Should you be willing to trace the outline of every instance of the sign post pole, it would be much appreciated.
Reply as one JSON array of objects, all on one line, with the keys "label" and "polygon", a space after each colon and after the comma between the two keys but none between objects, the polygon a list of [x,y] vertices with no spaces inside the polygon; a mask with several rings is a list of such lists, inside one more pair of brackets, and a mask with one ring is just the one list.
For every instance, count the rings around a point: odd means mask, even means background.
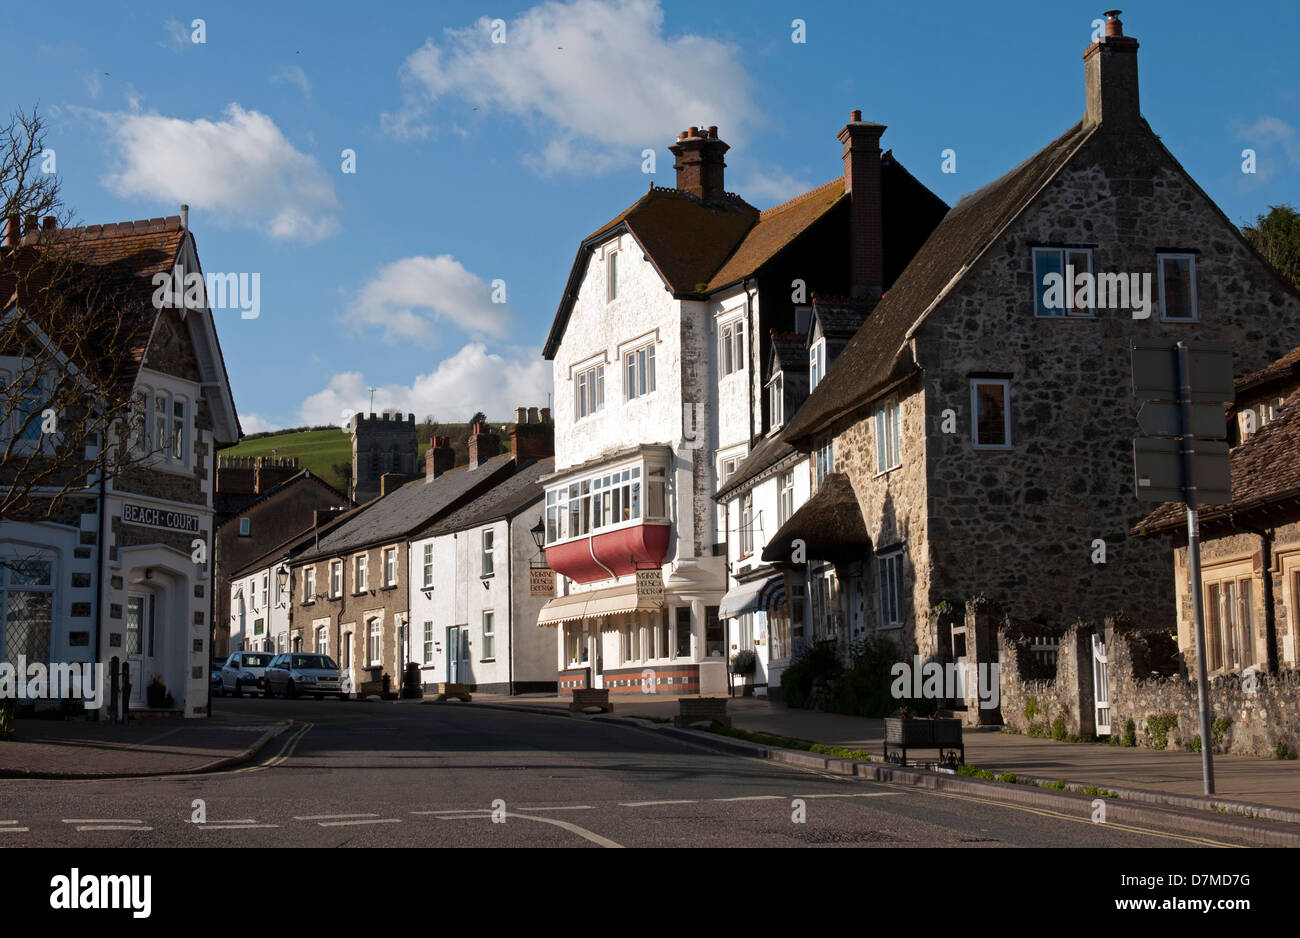
[{"label": "sign post pole", "polygon": [[1180,413],[1183,432],[1181,445],[1188,534],[1188,553],[1191,578],[1191,594],[1197,659],[1198,697],[1204,794],[1210,795],[1215,793],[1212,759],[1212,738],[1209,712],[1205,630],[1202,599],[1202,582],[1198,512],[1196,488],[1193,482],[1192,457],[1193,440],[1190,435],[1192,395],[1188,345],[1184,342],[1178,342],[1177,349]]}]

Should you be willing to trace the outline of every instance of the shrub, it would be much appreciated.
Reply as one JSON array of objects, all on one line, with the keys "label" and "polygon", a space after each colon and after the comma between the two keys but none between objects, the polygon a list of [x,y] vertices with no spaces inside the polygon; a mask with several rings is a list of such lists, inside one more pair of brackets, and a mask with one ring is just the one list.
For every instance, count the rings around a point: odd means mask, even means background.
[{"label": "shrub", "polygon": [[740,676],[750,676],[755,673],[757,664],[756,653],[751,649],[742,649],[731,657],[731,668],[733,673]]},{"label": "shrub", "polygon": [[1017,782],[1017,777],[1015,773],[1006,772],[997,777],[997,781],[1005,783],[1013,784]]},{"label": "shrub", "polygon": [[1038,706],[1036,698],[1031,697],[1026,700],[1024,707],[1024,713],[1027,720],[1032,722],[1035,716],[1043,712]]},{"label": "shrub", "polygon": [[1026,733],[1029,737],[1036,738],[1045,738],[1048,734],[1048,729],[1046,723],[1039,722],[1037,723],[1031,723],[1028,727]]},{"label": "shrub", "polygon": [[1062,791],[1067,790],[1067,785],[1064,780],[1057,780],[1057,781],[1045,783],[1043,787]]},{"label": "shrub", "polygon": [[1294,760],[1298,758],[1297,754],[1291,752],[1285,741],[1278,741],[1275,752],[1278,760]]},{"label": "shrub", "polygon": [[1051,725],[1051,735],[1052,739],[1059,741],[1065,740],[1067,734],[1065,720],[1063,715],[1058,715],[1053,721]]},{"label": "shrub", "polygon": [[1147,718],[1147,728],[1152,740],[1152,749],[1163,750],[1168,746],[1168,732],[1178,725],[1178,717],[1172,713],[1165,713]]},{"label": "shrub", "polygon": [[823,645],[806,648],[782,674],[781,683],[783,699],[790,708],[805,708],[809,706],[812,688],[816,682],[829,680],[835,676],[840,670],[838,661],[832,648]]},{"label": "shrub", "polygon": [[1135,721],[1130,717],[1125,724],[1124,731],[1121,743],[1122,747],[1132,748],[1136,746],[1136,730]]},{"label": "shrub", "polygon": [[1196,734],[1184,747],[1187,751],[1198,753],[1202,751],[1202,741],[1200,735]]},{"label": "shrub", "polygon": [[1228,730],[1232,723],[1232,719],[1225,717],[1215,718],[1212,724],[1211,729],[1214,748],[1217,751],[1224,751],[1224,741]]}]

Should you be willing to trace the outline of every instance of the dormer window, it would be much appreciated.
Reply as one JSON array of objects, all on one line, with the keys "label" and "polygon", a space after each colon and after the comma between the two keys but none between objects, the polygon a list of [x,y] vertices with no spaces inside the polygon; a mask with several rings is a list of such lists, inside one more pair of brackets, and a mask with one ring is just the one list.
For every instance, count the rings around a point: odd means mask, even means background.
[{"label": "dormer window", "polygon": [[810,390],[815,389],[825,375],[826,371],[826,344],[824,338],[814,343],[809,350],[809,360]]},{"label": "dormer window", "polygon": [[769,401],[770,429],[775,430],[782,426],[784,421],[783,375],[780,371],[772,377],[768,385]]}]

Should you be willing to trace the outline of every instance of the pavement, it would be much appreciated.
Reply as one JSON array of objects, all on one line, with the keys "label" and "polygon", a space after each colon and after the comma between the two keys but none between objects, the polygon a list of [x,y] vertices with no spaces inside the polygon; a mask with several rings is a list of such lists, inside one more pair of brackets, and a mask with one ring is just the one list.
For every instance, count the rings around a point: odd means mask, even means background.
[{"label": "pavement", "polygon": [[[1119,792],[1122,798],[1224,812],[1247,813],[1300,822],[1300,762],[1225,755],[1213,756],[1217,795],[1207,801],[1203,793],[1201,758],[1197,753],[1125,748],[1105,743],[1064,743],[997,731],[967,729],[964,733],[966,763],[974,766],[1046,781],[1060,780],[1080,786],[1094,786]],[[762,698],[735,697],[727,703],[735,728],[774,734],[870,752],[875,760],[883,758],[884,720],[789,708]],[[678,714],[678,697],[611,696],[615,716],[665,721]],[[475,694],[473,703],[567,712],[570,698],[547,695],[504,696]]]},{"label": "pavement", "polygon": [[140,719],[126,725],[76,720],[25,719],[16,721],[16,740],[0,741],[0,778],[67,779],[117,778],[213,772],[251,761],[269,741],[290,727],[288,722],[236,716],[224,720]]}]

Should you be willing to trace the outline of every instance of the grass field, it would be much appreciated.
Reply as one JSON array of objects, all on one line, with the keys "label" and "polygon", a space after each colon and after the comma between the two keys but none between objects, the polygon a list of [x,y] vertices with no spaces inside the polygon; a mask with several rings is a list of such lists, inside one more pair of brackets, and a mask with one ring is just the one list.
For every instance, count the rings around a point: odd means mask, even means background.
[{"label": "grass field", "polygon": [[[347,480],[332,469],[337,464],[351,462],[351,438],[349,433],[341,429],[327,429],[284,433],[245,441],[220,451],[219,456],[297,456],[301,467],[307,469],[341,491],[346,492]],[[443,424],[438,429],[439,435],[449,435],[458,451],[464,448],[464,439],[468,431],[466,424]],[[430,442],[424,437],[419,444],[419,466],[422,471],[424,456]],[[457,463],[464,462],[464,458],[459,458]]]}]

